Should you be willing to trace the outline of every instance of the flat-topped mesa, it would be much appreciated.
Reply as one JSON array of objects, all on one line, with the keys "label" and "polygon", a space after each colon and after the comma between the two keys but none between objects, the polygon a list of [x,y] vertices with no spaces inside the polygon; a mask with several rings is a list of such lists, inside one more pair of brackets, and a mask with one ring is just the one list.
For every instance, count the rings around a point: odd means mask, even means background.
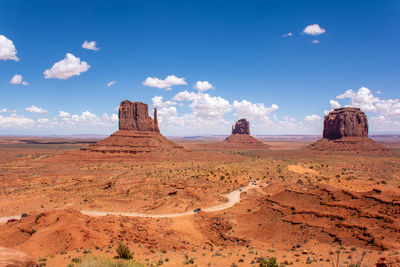
[{"label": "flat-topped mesa", "polygon": [[346,108],[338,108],[326,115],[324,119],[324,123],[323,138],[326,138],[332,140],[338,139],[344,137],[368,137],[368,122],[367,117],[364,112],[357,108],[344,107]]},{"label": "flat-topped mesa", "polygon": [[249,121],[248,121],[245,119],[239,119],[235,124],[235,126],[232,126],[232,134],[243,134],[250,135],[250,126]]},{"label": "flat-topped mesa", "polygon": [[368,138],[368,122],[366,114],[358,108],[344,107],[346,108],[337,108],[324,117],[324,121],[323,138],[307,146],[307,148],[313,150],[333,152],[333,151],[348,152],[358,152],[362,151],[366,152],[375,151],[390,151],[390,150]]},{"label": "flat-topped mesa", "polygon": [[153,132],[160,132],[158,125],[157,116],[157,108],[154,109],[154,120],[149,116],[148,111],[148,105],[144,103],[140,102],[132,102],[128,100],[125,100],[121,102],[119,110],[119,129],[122,130],[150,131]]}]

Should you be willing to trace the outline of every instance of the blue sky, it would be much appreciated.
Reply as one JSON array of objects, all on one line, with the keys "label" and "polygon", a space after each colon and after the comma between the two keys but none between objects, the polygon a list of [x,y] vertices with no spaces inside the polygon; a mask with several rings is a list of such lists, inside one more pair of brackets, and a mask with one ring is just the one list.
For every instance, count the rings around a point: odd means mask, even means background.
[{"label": "blue sky", "polygon": [[[399,1],[187,1],[0,1],[0,92],[0,134],[74,134],[78,133],[109,134],[117,129],[116,108],[123,99],[148,103],[151,108],[158,107],[161,119],[161,131],[168,135],[229,134],[231,125],[237,118],[246,117],[251,121],[253,134],[321,134],[323,115],[334,107],[348,105],[361,107],[368,114],[371,133],[400,133],[400,107],[399,98],[400,72]],[[95,41],[97,50],[82,48],[84,41]],[[172,84],[168,87],[164,79],[168,76]],[[204,87],[195,86],[199,80]],[[107,86],[113,80],[115,84]]]}]

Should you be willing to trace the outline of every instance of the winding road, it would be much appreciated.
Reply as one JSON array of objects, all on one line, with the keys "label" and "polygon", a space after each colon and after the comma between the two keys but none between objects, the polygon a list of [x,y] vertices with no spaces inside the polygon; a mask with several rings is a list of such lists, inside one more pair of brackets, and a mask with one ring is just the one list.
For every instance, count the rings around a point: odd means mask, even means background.
[{"label": "winding road", "polygon": [[[117,212],[101,211],[97,211],[79,210],[82,214],[90,216],[100,216],[115,215],[131,217],[135,217],[158,218],[169,218],[186,216],[195,214],[194,210],[180,213],[156,214],[152,214],[132,212]],[[214,212],[224,210],[229,208],[240,202],[240,198],[241,193],[253,188],[257,188],[257,185],[250,183],[240,189],[233,191],[225,195],[228,201],[222,204],[200,209],[205,212]],[[14,215],[16,216],[0,217],[0,223],[4,223],[11,219],[20,219],[22,215]]]},{"label": "winding road", "polygon": [[[133,212],[118,212],[96,211],[89,211],[81,210],[80,213],[90,216],[100,216],[115,215],[131,217],[135,217],[158,218],[169,218],[186,216],[195,214],[194,210],[180,213],[156,214],[139,213]],[[201,210],[205,212],[214,212],[227,209],[231,207],[240,202],[240,196],[241,192],[244,192],[252,188],[258,187],[250,182],[248,185],[237,190],[230,192],[224,196],[229,200],[222,204],[202,209]]]}]

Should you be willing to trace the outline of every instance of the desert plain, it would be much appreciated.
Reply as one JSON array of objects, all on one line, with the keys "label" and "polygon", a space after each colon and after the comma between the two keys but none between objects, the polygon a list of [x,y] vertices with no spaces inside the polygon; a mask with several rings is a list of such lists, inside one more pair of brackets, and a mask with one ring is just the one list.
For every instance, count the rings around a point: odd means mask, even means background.
[{"label": "desert plain", "polygon": [[[276,257],[279,263],[295,266],[332,266],[339,258],[340,266],[350,266],[363,257],[362,266],[374,266],[382,258],[396,258],[400,250],[400,136],[371,136],[376,141],[392,149],[385,152],[324,152],[305,149],[307,145],[319,138],[315,136],[257,136],[269,149],[230,149],[218,146],[219,137],[201,139],[169,138],[185,148],[185,154],[151,156],[115,153],[107,154],[79,150],[100,140],[90,138],[0,137],[0,235],[0,245],[25,252],[43,266],[79,266],[79,261],[86,257],[101,256],[114,257],[119,242],[128,245],[136,261],[146,266],[258,266],[260,258]],[[240,202],[228,208],[213,212],[204,212],[205,208],[225,203],[227,193],[244,187],[252,181],[256,181],[249,190],[241,192]],[[102,216],[85,216],[85,211],[152,214],[161,216],[155,218],[112,215]],[[162,217],[167,214],[185,213],[191,214],[174,217]],[[25,217],[13,222],[5,222],[10,218],[19,218],[22,213]],[[200,207],[199,213],[192,212]]]}]

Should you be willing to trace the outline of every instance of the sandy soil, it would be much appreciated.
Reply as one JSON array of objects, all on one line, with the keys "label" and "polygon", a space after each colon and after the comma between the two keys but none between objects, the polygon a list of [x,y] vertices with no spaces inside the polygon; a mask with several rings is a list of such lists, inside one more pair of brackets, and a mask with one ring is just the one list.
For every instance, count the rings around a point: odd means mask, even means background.
[{"label": "sandy soil", "polygon": [[[183,265],[193,258],[194,266],[230,266],[233,262],[239,266],[248,266],[256,263],[259,257],[277,257],[278,261],[299,266],[330,266],[333,252],[339,251],[342,264],[353,262],[357,256],[366,251],[364,266],[372,266],[381,257],[393,256],[400,252],[400,152],[395,148],[393,152],[376,154],[327,153],[282,149],[260,150],[195,150],[189,158],[160,158],[84,153],[76,149],[87,144],[73,143],[20,143],[14,139],[12,143],[0,141],[0,218],[27,212],[27,216],[18,221],[0,225],[0,245],[26,252],[36,259],[46,259],[47,266],[67,266],[73,259],[90,255],[116,256],[115,249],[119,241],[126,243],[134,253],[135,259],[147,264],[163,262],[166,266]],[[100,217],[83,215],[79,210],[160,215],[188,213],[187,216],[164,218],[146,218],[111,215]],[[247,184],[252,179],[267,186],[235,191]],[[199,148],[203,142],[182,142],[182,146]],[[193,214],[193,209],[213,207],[210,211]],[[293,146],[293,141],[287,141],[291,147],[302,147],[303,141]],[[234,191],[227,199],[225,194]]]}]

